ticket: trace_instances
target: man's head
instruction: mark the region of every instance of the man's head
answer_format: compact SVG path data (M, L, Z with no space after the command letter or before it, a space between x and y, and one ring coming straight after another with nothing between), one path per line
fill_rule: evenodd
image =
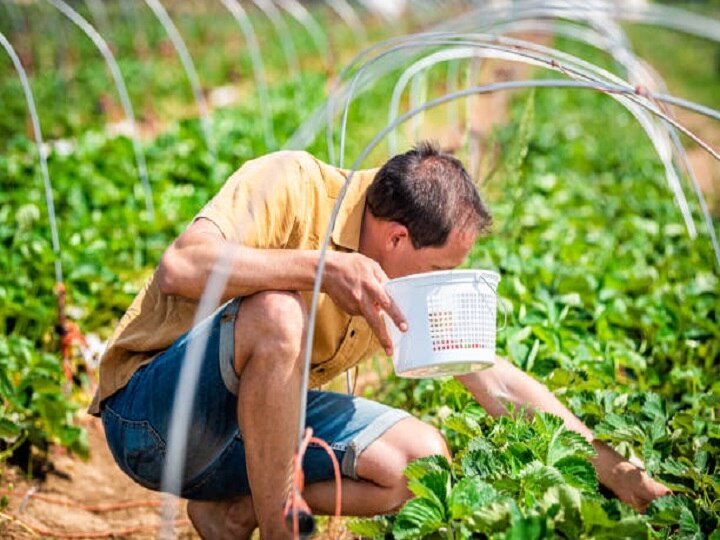
M361 240L361 250L379 262L390 278L431 270L453 268L462 262L478 234L489 231L491 223L490 213L482 202L472 181L461 162L452 156L444 153L431 143L423 142L410 151L393 157L379 171L367 191L367 204Z

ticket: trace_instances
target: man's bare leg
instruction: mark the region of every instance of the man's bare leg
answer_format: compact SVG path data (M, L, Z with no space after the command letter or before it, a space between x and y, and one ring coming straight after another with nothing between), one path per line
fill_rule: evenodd
M204 540L245 540L250 538L252 533L257 527L257 522L251 497L246 496L229 501L188 501L187 512L195 528Z
M292 457L296 442L306 321L306 309L301 296L296 293L271 291L259 293L244 299L239 310L235 328L235 369L240 378L238 397L238 420L245 448L248 478L253 497L252 501L263 539L290 538L291 534L285 528L282 509L289 492L292 475Z
M266 291L244 298L240 305L235 324L234 368L239 377L237 416L245 447L248 478L253 498L245 497L232 502L193 502L188 505L188 512L199 533L205 538L241 538L250 534L257 518L263 539L290 538L291 534L285 529L282 514L283 506L289 491L298 420L303 344L305 334L306 310L301 295L292 292ZM218 527L218 523L226 523L225 529Z
M408 463L421 457L438 454L451 458L444 439L435 428L410 416L397 423L371 444L359 455L356 474L363 480L342 479L342 515L367 516L396 512L412 495L407 488L407 480L403 473ZM324 515L335 514L335 481L325 481L305 485L304 497L314 512Z
M357 472L363 480L342 479L343 504L342 515L368 516L397 511L410 496L403 473L406 464L420 457L436 454L449 455L444 439L434 428L414 418L407 418L392 427L373 443L359 456ZM193 515L200 512L191 510L196 503L189 503L188 510L194 523L201 534L205 534L200 526L207 521L226 524L227 530L240 531L235 538L248 538L254 528L254 516L251 497L245 497L232 502L220 503L199 503L203 505L215 504L213 508L204 507L201 512L205 512L197 522ZM335 481L306 484L304 496L313 511L319 514L333 514L335 510ZM212 512L214 519L208 518Z

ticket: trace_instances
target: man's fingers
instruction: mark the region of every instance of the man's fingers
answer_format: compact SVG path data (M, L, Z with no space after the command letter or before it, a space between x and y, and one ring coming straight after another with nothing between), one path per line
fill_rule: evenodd
M388 296L387 298L387 302L380 304L383 310L392 320L396 326L401 332L405 332L408 330L408 326L407 321L404 315L392 298Z
M374 301L392 320L396 326L403 332L407 331L408 327L406 319L403 313L391 297L387 293L384 288L381 286L373 290Z
M373 331L379 340L386 353L390 356L393 354L392 340L390 338L385 323L372 302L367 302L363 304L364 312L364 316Z

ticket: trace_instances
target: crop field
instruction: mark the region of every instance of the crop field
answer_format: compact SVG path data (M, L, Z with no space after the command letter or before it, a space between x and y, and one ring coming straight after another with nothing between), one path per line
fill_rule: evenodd
M463 266L500 272L497 352L544 384L601 439L673 491L637 513L597 481L593 446L550 414L517 410L497 419L487 414L456 379L404 379L394 375L391 361L382 355L362 364L356 374L358 394L407 410L442 431L454 457L415 460L405 471L413 497L395 515L321 520L319 538L652 539L720 540L720 248L720 112L720 3L601 3L618 8L590 18L580 3L533 2L408 1L398 16L369 2L186 2L162 0L193 61L190 73L149 1L81 2L0 0L0 35L13 51L0 57L0 538L68 537L156 537L157 525L125 515L123 523L52 520L27 504L29 488L40 494L61 463L83 463L101 451L88 437L93 421L85 412L97 382L97 364L105 342L171 242L236 169L248 160L279 149L301 149L346 168L373 168L422 139L432 138L465 162L493 216L492 233L478 240ZM106 61L94 43L62 12L59 3L94 25L116 60L134 115L131 122ZM13 54L27 74L43 138L40 147ZM435 60L408 80L394 117L391 98L410 66L434 55ZM372 142L392 119L429 103L377 142ZM660 99L668 94L705 107L702 111ZM339 16L339 5L348 6L361 26ZM68 491L59 494L77 504L95 503ZM436 105L432 101L464 89L468 94ZM186 521L174 534L195 539ZM690 131L681 134L652 110ZM246 19L233 17L230 5L242 6ZM191 88L194 70L200 85L200 97ZM345 377L329 386L344 392ZM347 99L347 126L341 126Z

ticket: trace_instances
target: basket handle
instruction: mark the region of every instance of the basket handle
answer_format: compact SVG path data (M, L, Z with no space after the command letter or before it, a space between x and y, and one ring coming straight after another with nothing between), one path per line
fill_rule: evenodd
M490 289L495 294L497 303L498 304L502 305L503 312L504 316L504 322L502 327L498 328L497 331L503 330L507 328L507 323L508 317L507 308L504 303L501 299L497 292L497 289L490 285L490 284L479 271L476 275L476 282L478 278L483 281Z

